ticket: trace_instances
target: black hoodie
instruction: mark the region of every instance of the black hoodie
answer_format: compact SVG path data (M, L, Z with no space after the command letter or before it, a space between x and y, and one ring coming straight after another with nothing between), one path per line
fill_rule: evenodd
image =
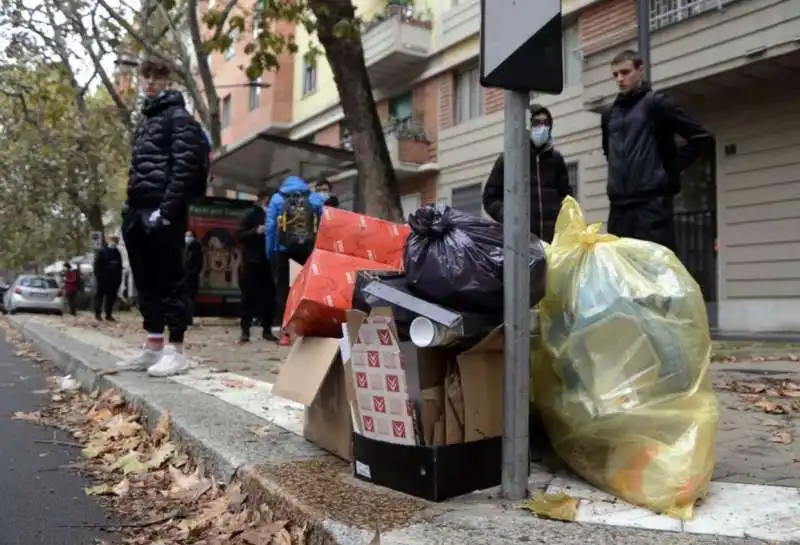
M544 241L551 242L554 235L555 222L563 199L572 193L565 162L562 155L552 146L552 136L550 141L538 149L531 143L530 169L531 196L530 219L530 231ZM483 205L488 215L498 222L503 222L504 212L504 155L500 154L493 167L483 191ZM552 130L552 116L547 108L534 103L529 109L531 117L544 112L550 120L549 124Z

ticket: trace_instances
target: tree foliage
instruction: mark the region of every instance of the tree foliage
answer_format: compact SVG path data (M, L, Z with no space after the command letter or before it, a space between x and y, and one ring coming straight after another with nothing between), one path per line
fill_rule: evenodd
M63 21L48 3L6 2L0 8L0 34L8 45L0 57L0 223L4 237L0 237L0 266L11 268L42 264L84 252L88 249L91 230L103 230L106 209L119 207L125 176L128 151L129 119L103 88L96 85L98 72L95 68L83 73Z

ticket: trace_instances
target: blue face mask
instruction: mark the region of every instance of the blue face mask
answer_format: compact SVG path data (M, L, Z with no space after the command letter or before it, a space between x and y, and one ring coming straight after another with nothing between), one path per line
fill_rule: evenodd
M531 131L531 138L532 142L535 147L540 147L546 144L550 139L550 127L546 125L536 125Z

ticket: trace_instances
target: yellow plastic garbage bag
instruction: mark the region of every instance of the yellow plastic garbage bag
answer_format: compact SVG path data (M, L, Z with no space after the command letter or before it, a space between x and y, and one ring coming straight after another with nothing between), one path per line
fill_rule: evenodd
M579 475L596 486L627 501L681 519L691 519L695 503L706 495L713 471L719 408L709 375L711 345L706 310L700 288L672 251L657 244L599 233L600 225L588 226L576 200L567 197L557 219L555 240L547 249L548 273L546 294L540 305L540 343L533 364L532 389L534 402L541 415L555 451Z

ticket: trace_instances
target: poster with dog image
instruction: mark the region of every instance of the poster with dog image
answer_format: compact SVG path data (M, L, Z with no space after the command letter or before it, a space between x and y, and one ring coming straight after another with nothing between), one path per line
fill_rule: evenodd
M223 304L240 302L240 291L238 281L238 275L241 251L235 235L238 224L242 216L252 207L252 202L219 198L204 198L192 204L189 215L188 229L193 232L202 249L202 270L200 274L198 295L196 300L197 304Z

